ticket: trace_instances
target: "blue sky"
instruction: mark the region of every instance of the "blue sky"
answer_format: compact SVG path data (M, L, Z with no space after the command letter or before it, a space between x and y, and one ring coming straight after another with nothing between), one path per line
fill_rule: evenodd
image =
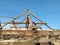
M36 13L36 17L37 16L43 20L43 21L48 23L48 25L54 29L60 29L60 0L0 0L0 16L9 16L16 17L17 16L26 10L26 9L30 9L30 11L32 11L35 15ZM2 18L0 18L1 22L4 23L2 22L6 22L12 19Z

